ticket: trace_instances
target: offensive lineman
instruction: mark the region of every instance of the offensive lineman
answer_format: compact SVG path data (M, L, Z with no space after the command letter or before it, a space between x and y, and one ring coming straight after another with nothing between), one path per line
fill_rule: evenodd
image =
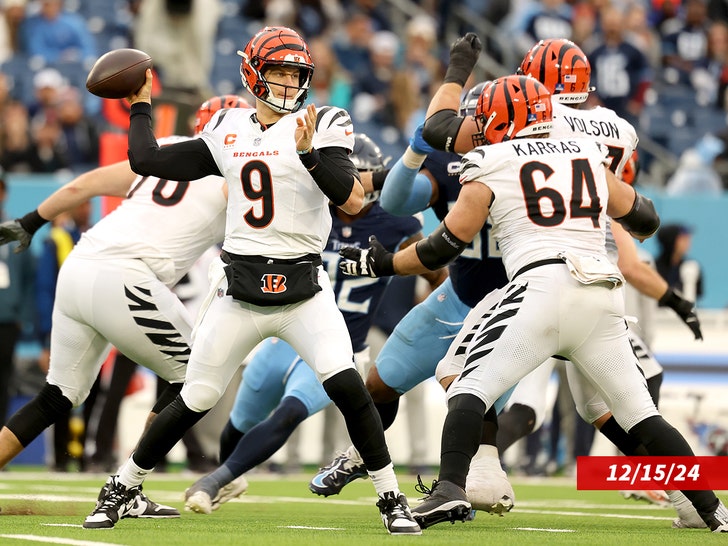
M212 177L197 185L135 175L127 160L85 173L59 189L23 218L0 224L0 245L19 240L17 251L27 249L34 234L43 224L94 196L103 195L126 197L120 206L85 233L69 255L60 271L51 334L50 365L45 385L35 398L14 414L0 432L0 469L6 465L61 414L85 401L111 345L172 384L157 400L147 421L147 426L165 406L173 400L181 388L188 359L192 319L171 289L205 251L223 239L227 189L223 178ZM131 499L125 517L180 517L176 509L155 503L139 491ZM208 100L197 110L198 123L222 108L248 107L244 100L236 96L223 96ZM188 141L190 137L171 137L170 141Z
M464 157L460 180L464 184L457 202L440 226L426 240L393 255L384 250L373 237L368 250L344 249L341 254L353 261L346 267L350 273L371 275L412 274L446 263L458 255L490 216L510 281L497 305L475 309L488 317L467 343L467 356L464 370L448 391L448 412L443 430L440 477L424 502L412 511L422 528L443 521L465 520L471 510L464 489L469 463L478 446L484 412L510 387L553 354L569 360L594 384L621 426L635 435L651 455L692 456L692 450L679 432L668 424L657 411L641 374L624 327L622 295L616 290L624 281L616 265L609 260L605 247L607 213L640 240L653 235L660 223L652 203L616 178L606 167L606 149L589 139L548 139L552 118L550 94L540 82L528 76L507 76L485 87L475 115L481 132L475 136L478 147ZM712 532L728 532L728 511L712 491L683 491ZM473 44L474 34L464 38ZM444 140L452 137L448 133L439 136Z
M443 358L469 311L488 293L505 285L507 281L504 267L490 231L490 225L486 224L470 245L449 267L449 278L403 318L388 338L367 377L367 386L380 412L385 430L393 423L397 413L399 397L421 382L433 376L438 362ZM408 215L430 207L441 221L456 200L461 187L458 178L461 157L454 153L435 150L423 141L420 126L410 142L409 147L387 175L382 188L381 206L393 214ZM468 497L474 509L500 514L513 508L515 497L511 486L501 467L495 443L495 428L484 430L483 443L475 457L468 478ZM367 475L356 449L352 446L315 475L308 485L312 492L326 496L339 493L348 482ZM484 82L475 85L464 97L460 106L461 115L473 115L480 93L484 86ZM507 399L506 394L493 411L500 411Z

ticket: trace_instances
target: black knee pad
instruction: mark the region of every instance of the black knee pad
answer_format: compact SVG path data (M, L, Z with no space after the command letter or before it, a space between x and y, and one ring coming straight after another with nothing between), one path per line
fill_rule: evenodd
M328 396L341 411L344 415L348 414L346 410L357 411L363 407L373 402L358 372L353 369L347 369L337 374L323 382L323 386Z
M15 413L8 421L6 426L18 439L24 448L28 445L48 427L55 422L63 415L69 413L72 408L72 402L64 396L58 386L46 383L39 393L28 403Z
M181 391L183 383L175 383L173 384L169 383L167 387L161 392L151 411L156 414L158 414L168 405L174 400Z
M486 411L486 404L475 395L467 394L463 394L452 397L448 402L448 411L453 411L460 410L478 412L481 416L481 420L484 416Z

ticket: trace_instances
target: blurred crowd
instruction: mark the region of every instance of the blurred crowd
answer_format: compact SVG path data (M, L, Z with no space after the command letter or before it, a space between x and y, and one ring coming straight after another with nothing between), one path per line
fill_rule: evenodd
M725 128L728 75L728 0L415 0L407 3L388 0L144 0L1 0L0 23L0 165L6 172L81 172L99 163L99 135L115 126L100 101L82 87L89 68L102 53L121 46L142 49L153 57L164 100L193 107L214 94L243 92L238 76L239 58L235 51L263 24L291 26L306 36L317 64L309 100L347 108L362 132L376 131L388 150L399 151L424 114L424 107L443 76L450 42L458 35L473 29L487 44L479 70L483 80L511 72L531 45L542 38L568 37L586 50L592 64L594 92L589 100L610 108L633 123L644 137L673 158L674 168L656 183L663 186L679 166L693 171L696 165L717 174L697 189L721 192L728 183L728 133ZM706 135L715 137L679 163L681 157ZM648 163L655 150L645 156Z

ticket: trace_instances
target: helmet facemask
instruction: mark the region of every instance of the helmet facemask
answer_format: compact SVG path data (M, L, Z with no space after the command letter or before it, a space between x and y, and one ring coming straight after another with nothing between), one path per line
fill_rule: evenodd
M252 95L278 113L289 113L298 111L305 102L313 74L314 68L307 45L296 32L285 27L266 27L254 36L242 51L237 52L242 58L240 72L243 85ZM266 79L265 74L275 66L299 69L298 86L274 84ZM282 88L297 90L293 98L277 97L270 85L277 85Z

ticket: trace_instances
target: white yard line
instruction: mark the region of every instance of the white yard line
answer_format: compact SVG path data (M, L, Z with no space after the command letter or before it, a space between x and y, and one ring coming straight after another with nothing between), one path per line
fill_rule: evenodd
M576 529L542 529L538 527L514 527L513 530L516 531L542 531L546 533L576 533Z
M110 546L109 543L92 541L69 539L65 538L28 535L22 535L0 534L0 538L15 540L21 540L54 544L73 546ZM114 544L113 546L124 546L122 545Z

